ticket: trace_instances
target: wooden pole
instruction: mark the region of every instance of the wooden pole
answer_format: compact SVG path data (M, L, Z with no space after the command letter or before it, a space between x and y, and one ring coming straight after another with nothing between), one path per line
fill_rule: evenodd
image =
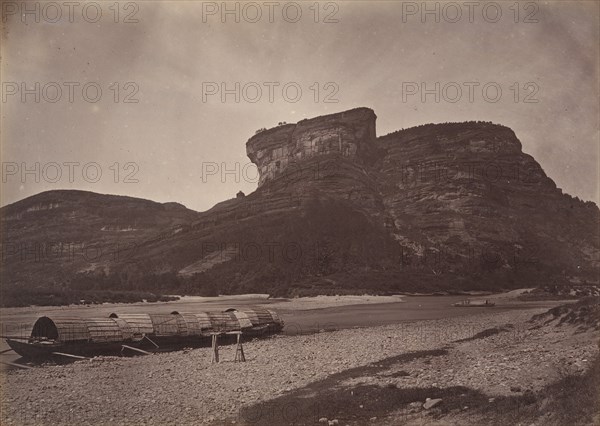
M7 365L8 365L23 369L31 369L32 367L24 365L11 362L4 361L0 361L0 363Z
M159 345L157 344L146 335L144 334L143 340L144 339L145 339L149 341L151 343L158 349L159 347Z
M138 348L133 347L126 345L122 345L122 348L121 353L125 348L131 350L136 351L145 355L150 355L152 354L148 352Z
M211 363L219 363L218 342L218 334L214 333L212 335L212 356Z
M237 362L246 362L242 344L241 341L241 336L242 332L240 331L237 335L237 341L236 352L234 361Z
M52 354L57 355L78 359L88 359L87 357L70 354L66 353L58 352L52 352Z

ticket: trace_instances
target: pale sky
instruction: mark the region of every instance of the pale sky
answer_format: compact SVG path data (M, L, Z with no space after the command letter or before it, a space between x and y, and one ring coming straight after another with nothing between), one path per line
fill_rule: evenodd
M440 2L440 23L430 14L423 23L419 11L413 14L401 2L322 2L316 17L313 2L299 2L302 16L294 23L296 9L287 2L276 2L271 23L267 4L256 2L263 12L257 23L255 6L240 5L240 23L232 15L220 16L221 3L183 1L121 2L118 18L112 1L98 1L103 15L94 23L96 10L75 8L71 20L67 6L60 2L63 16L41 2L39 16L24 15L3 3L1 137L3 171L2 206L49 189L77 189L145 198L161 202L176 201L196 210L205 210L220 201L234 197L237 191L252 192L256 187L255 170L249 166L244 144L257 129L366 105L377 112L377 135L421 124L475 120L490 121L512 127L523 144L523 151L533 156L563 191L598 203L599 121L599 3L594 1L537 2L537 9L523 1L516 17L513 1L500 2L502 16L494 24L495 10L476 6L471 23L467 7L461 1L462 17L455 19L456 10ZM403 97L403 85L415 83L434 89L436 81L448 87L447 98L454 98L456 85L463 88L463 97L454 103L428 95L423 102L419 94ZM247 85L239 103L229 94L223 103L219 94L203 96L203 90L218 88L222 81L232 88ZM502 87L499 102L485 101L481 87L488 83ZM96 103L83 99L82 86L88 84L87 99L95 98L95 86L103 90ZM467 82L477 82L473 102L468 101ZM34 171L38 162L40 171L21 176L22 163ZM237 162L239 172L220 176L221 165L235 171ZM324 103L325 96L335 92L337 103ZM298 101L292 104L296 86L303 91ZM528 86L531 96L538 103L524 103ZM253 102L256 86L262 87L262 95ZM269 102L269 83L274 89L273 103ZM22 88L34 90L22 100ZM75 92L72 103L69 99L69 83ZM127 95L138 103L123 103ZM217 174L203 177L203 169ZM288 83L287 100L281 92ZM515 82L520 89L515 103ZM123 22L128 14L136 22ZM36 81L40 100L35 102ZM60 177L53 162L61 165ZM103 176L95 178L97 167Z

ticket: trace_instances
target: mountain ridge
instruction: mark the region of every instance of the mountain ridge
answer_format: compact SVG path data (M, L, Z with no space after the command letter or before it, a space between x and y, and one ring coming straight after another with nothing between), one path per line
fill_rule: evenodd
M126 259L114 255L105 259L56 262L22 260L11 246L11 256L3 255L3 281L28 286L45 279L49 286L71 286L77 276L118 275L119 286L135 289L163 289L191 293L213 292L232 293L260 291L283 295L356 292L490 290L550 282L593 282L597 276L599 243L597 224L600 214L597 206L562 193L532 156L522 152L522 145L510 127L484 122L426 124L377 137L375 128L376 114L368 108L358 108L256 132L245 145L249 158L259 167L259 186L253 193L224 201L201 213L180 206L117 195L110 203L121 207L99 207L99 200L81 191L71 195L80 200L84 223L69 235L85 235L89 244L125 242L131 246ZM11 241L28 242L66 227L59 207L20 213L26 219L12 219L21 207L40 198L53 202L50 190L1 208L3 234ZM105 215L104 231L91 211ZM34 219L36 215L53 218L40 226ZM82 230L91 224L95 232Z

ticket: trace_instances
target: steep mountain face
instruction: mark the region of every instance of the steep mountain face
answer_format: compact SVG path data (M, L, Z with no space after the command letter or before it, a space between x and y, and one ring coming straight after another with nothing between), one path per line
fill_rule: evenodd
M249 139L246 146L249 158L258 166L260 177L258 190L247 196L228 200L203 213L125 197L112 197L101 210L93 203L100 195L76 192L64 196L57 208L52 193L40 194L2 209L2 225L10 239L25 242L63 232L60 240L130 241L134 247L125 258L116 256L63 269L61 264L42 264L37 273L23 272L27 264L6 262L9 281L66 281L73 272L119 273L122 285L143 288L150 275L163 277L166 288L190 292L212 285L221 293L260 291L278 294L303 294L368 291L421 291L471 289L494 289L560 282L581 282L596 280L599 263L598 207L562 193L531 156L523 153L520 142L510 128L482 122L424 125L376 138L374 112L365 107L261 131ZM70 214L75 216L86 227L70 225ZM131 204L121 216L122 203ZM34 214L50 215L48 220Z
M478 263L486 268L512 270L528 266L547 272L552 271L558 275L576 275L584 269L591 274L598 265L598 208L593 202L585 203L562 193L532 157L522 152L520 142L512 131L506 127L484 123L458 123L424 126L384 136L378 140L386 154L378 164L378 173L387 213L392 217L394 233L401 242L411 235L417 252L424 253L428 251L444 260L437 262L451 270L463 270ZM422 244L416 244L419 240L416 234L420 234Z
M115 265L127 260L142 242L156 236L160 231L177 232L182 224L190 223L198 214L177 203L160 204L152 201L120 196L98 194L84 191L57 190L44 192L1 208L2 226L2 283L23 282L36 286L68 280L76 273L100 268L104 265Z

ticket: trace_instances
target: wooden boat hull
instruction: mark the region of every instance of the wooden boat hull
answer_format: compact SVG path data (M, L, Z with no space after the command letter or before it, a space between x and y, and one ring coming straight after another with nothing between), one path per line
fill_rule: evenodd
M64 353L79 356L89 356L111 354L118 354L122 348L122 343L106 343L102 344L96 343L67 343L41 344L39 343L6 339L9 346L18 354L24 358L36 360L54 358L64 358L64 356L56 353ZM128 342L131 347L136 345Z
M242 332L244 336L255 337L279 333L283 328L283 322L275 312L258 308L241 311L206 312L191 314L173 312L169 314L112 314L107 318L90 318L68 317L51 318L44 316L39 318L34 324L30 338L6 338L8 345L22 357L30 359L59 358L72 358L111 354L134 354L178 350L188 347L211 346L211 335L220 334L222 344L232 343L236 341L235 333Z
M78 342L43 344L44 343L6 339L9 346L18 354L24 358L36 360L65 357L55 352L88 357L99 355L137 355L136 352L127 349L123 350L123 345L129 346L149 352L167 352L186 348L209 347L211 343L211 335L206 336L191 336L184 338L177 336L166 336L162 337L152 336L151 340L100 343ZM272 333L272 329L261 329L243 334L249 337L257 337ZM220 339L222 344L230 344L235 343L235 336L223 334ZM157 348L152 342L158 344Z
M22 341L10 339L6 339L7 344L18 354L23 357L32 359L47 358L51 356L52 352L57 351L61 345L35 345L30 343L26 341Z

